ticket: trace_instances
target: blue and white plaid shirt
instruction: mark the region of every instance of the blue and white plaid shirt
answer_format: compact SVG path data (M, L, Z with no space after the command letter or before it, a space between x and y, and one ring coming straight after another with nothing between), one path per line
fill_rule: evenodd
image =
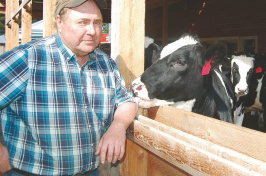
M101 137L108 128L112 122L115 109L122 103L129 102L134 102L132 95L125 87L125 83L114 61L101 51L97 49L90 54L90 61L80 68L77 62L77 58L62 42L58 34L53 36L33 41L27 44L18 47L0 56L0 115L2 122L3 133L5 142L7 146L12 167L32 173L43 175L72 175L78 173L83 173L89 170L94 169L99 165L99 157L94 156Z

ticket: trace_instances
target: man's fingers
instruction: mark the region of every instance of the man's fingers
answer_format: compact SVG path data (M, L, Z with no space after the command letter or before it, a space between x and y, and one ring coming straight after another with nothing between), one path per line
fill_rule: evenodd
M117 144L119 145L116 145L116 146L113 153L113 157L111 162L113 163L117 163L116 162L118 159L120 155L121 151L121 145Z
M102 145L102 141L101 139L97 148L97 150L95 154L95 155L99 155L101 151Z
M114 153L116 147L112 145L113 146L109 146L108 148L107 155L107 159L108 163L111 163L113 159Z
M100 153L100 160L103 165L105 163L107 151L108 151L107 146L105 146L103 145L100 150L101 150Z
M118 160L121 160L123 158L125 151L125 145L122 145L121 147L120 154L118 158Z

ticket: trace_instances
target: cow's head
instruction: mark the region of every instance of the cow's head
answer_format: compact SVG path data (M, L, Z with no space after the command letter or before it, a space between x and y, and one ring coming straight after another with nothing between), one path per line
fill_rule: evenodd
M203 62L202 56L203 48L200 43L198 38L196 36L189 34L184 34L180 39L164 47L160 55L160 59L147 69L145 71L141 76L132 82L131 87L136 97L140 99L139 105L145 108L162 105L171 104L174 102L191 100L193 96L192 95L195 89L198 89L202 83L198 78L201 73L201 69Z
M248 87L253 70L254 66L254 59L253 57L249 57L243 54L239 54L241 55L233 55L231 59L231 80L234 86L234 90L237 97L243 96L247 94L249 90L248 91Z

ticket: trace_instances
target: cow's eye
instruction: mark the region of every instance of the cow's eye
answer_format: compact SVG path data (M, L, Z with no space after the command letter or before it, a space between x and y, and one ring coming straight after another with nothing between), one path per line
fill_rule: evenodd
M173 66L177 64L180 65L182 64L182 61L178 59L178 60L175 61L171 63L171 66Z

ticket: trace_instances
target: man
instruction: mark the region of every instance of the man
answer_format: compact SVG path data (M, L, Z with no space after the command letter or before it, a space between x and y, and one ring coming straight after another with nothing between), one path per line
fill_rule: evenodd
M4 138L9 155L10 165L6 165L6 175L98 175L97 167L106 161L114 163L123 157L125 150L126 129L133 120L136 114L136 105L131 93L126 89L124 80L120 74L114 61L107 55L96 48L100 42L102 26L102 17L100 9L106 7L106 2L102 0L58 0L56 4L55 17L58 32L53 36L30 42L3 54L0 58L0 114ZM8 156L1 144L0 155Z

